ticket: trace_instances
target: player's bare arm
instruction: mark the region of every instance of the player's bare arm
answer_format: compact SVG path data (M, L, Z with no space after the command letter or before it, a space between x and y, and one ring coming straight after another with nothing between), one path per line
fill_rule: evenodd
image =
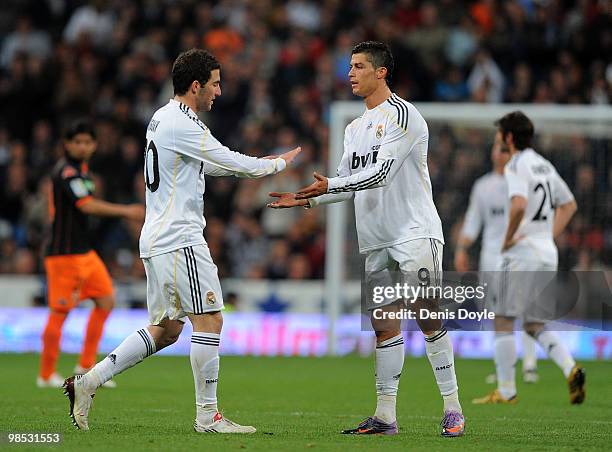
M307 187L301 189L296 193L295 198L298 200L303 200L315 197L320 196L328 192L328 178L319 174L315 172L313 175L316 181Z
M280 209L296 207L304 207L309 204L308 200L304 199L296 199L296 194L288 192L270 192L269 195L271 197L277 198L277 200L267 204L267 207L276 209Z
M107 202L99 199L91 198L91 199L83 203L78 206L79 210L87 215L91 215L113 217L122 217L131 220L141 221L144 220L145 212L144 206L140 204L134 204L124 205Z
M522 237L514 237L523 218L527 204L527 199L521 196L513 196L511 202L508 226L502 248L502 251L506 251L516 244Z
M302 150L299 146L287 152L280 155L269 155L261 158L268 160L274 160L278 158L282 158L286 163L288 165L292 163Z
M467 237L462 235L460 236L455 250L454 263L455 269L460 272L465 272L469 270L470 265L467 250L473 244L473 240Z
M557 238L563 231L577 210L577 204L575 200L559 205L555 210L555 215L553 227L553 238Z

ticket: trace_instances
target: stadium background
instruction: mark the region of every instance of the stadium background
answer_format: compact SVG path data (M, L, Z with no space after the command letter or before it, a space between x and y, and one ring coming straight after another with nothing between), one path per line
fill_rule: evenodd
M612 2L604 0L475 0L469 1L227 0L214 1L176 0L2 0L0 12L0 395L0 445L5 443L5 432L61 432L66 450L192 450L205 444L209 449L296 450L315 447L319 450L427 450L604 450L609 449L612 335L604 329L563 333L566 342L588 371L588 401L580 407L568 406L566 384L549 360L539 362L540 384L519 386L519 405L475 408L468 401L488 390L483 377L492 370L492 332L451 332L462 401L468 424L467 435L453 444L439 437L440 400L420 334L405 332L407 357L398 402L399 437L355 438L334 434L368 414L374 398L372 357L373 334L361 332L358 311L362 259L357 255L354 227L347 225L345 247L347 280L336 330L340 357L299 358L288 355L324 355L329 349L327 303L323 296L325 252L325 209L270 211L264 208L269 190L293 190L310 183L314 169L327 173L331 102L353 99L346 81L351 47L358 41L375 38L390 43L397 63L392 90L410 101L491 104L609 105L612 98ZM222 95L203 119L223 143L243 153L262 156L301 145L304 150L298 164L278 176L261 180L207 178L206 208L208 242L220 272L228 306L222 341L221 407L233 419L254 424L262 433L244 438L202 437L189 430L193 420L193 379L187 357L153 357L118 377L118 389L97 394L89 436L73 431L66 415L66 402L57 390L35 389L41 333L47 318L41 251L48 225L46 200L51 166L62 154L61 131L74 117L94 117L100 145L91 165L99 197L120 203L143 200L144 129L152 113L172 95L169 73L176 54L191 47L206 47L222 59ZM539 135L536 149L551 159L576 196L580 210L559 242L561 270L608 270L612 259L612 148L610 140L579 133ZM489 154L493 129L469 129L431 122L429 164L435 200L442 219L446 241L443 268L451 271L454 245L473 181L490 169ZM143 268L137 253L138 229L116 219L95 221L96 246L114 277L118 305L107 322L100 351L107 352L145 322ZM59 373L72 372L91 304L72 311L64 327ZM188 354L190 331L184 331L179 342L161 353Z
M363 1L182 1L148 0L136 1L4 0L0 23L0 284L2 291L3 350L37 351L46 313L41 251L48 225L46 200L50 184L48 171L62 152L61 131L73 118L94 117L100 144L90 166L95 176L97 197L122 203L143 201L144 131L152 113L172 96L170 73L172 61L180 51L197 46L211 50L222 61L222 95L204 119L218 139L231 148L256 157L276 153L301 145L304 150L297 165L272 179L207 178L205 205L207 240L223 281L226 300L232 306L242 343L234 352L264 354L325 354L325 308L321 293L325 256L325 209L278 211L265 210L269 190L291 191L310 183L313 171L327 168L330 102L353 99L346 81L351 48L356 42L372 38L390 43L396 60L392 90L410 101L608 105L612 96L612 6L606 1ZM552 160L575 193L580 210L559 242L561 269L603 270L612 260L612 159L610 141L578 135L538 141L537 149ZM489 154L493 129L459 135L456 129L439 124L432 128L429 163L435 199L447 239L443 268L451 270L454 244L473 181L490 169ZM119 220L97 219L95 225L96 246L116 282L119 308L143 308L143 266L137 254L139 229ZM112 349L142 317L142 311L116 310L108 323L102 350ZM75 352L81 342L83 314L74 313L67 324L62 348ZM359 279L362 262L356 253L354 230L347 230L348 279ZM612 357L612 340L603 332L604 345L585 344L584 357ZM348 285L342 313L356 312L359 284ZM371 341L353 331L345 351L369 351ZM30 306L40 306L15 324L13 310ZM293 332L278 339L279 347L268 350L269 336L279 335L279 327ZM488 356L490 341L481 340L473 356ZM174 348L178 354L186 352L187 342ZM419 354L423 348L416 345L410 353ZM258 340L246 337L258 330Z

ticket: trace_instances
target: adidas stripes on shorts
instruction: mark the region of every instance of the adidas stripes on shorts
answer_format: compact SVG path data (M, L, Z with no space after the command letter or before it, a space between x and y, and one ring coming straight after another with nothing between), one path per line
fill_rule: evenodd
M159 255L143 259L147 280L147 304L150 324L156 325L166 318L173 320L181 320L188 314L199 314L223 310L223 300L216 266L213 262L207 244L202 244L183 248Z

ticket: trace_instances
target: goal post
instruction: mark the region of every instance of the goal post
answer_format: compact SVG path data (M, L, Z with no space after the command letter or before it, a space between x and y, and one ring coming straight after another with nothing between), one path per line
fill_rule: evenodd
M536 134L549 133L559 136L580 134L588 137L612 141L612 106L568 105L498 104L448 103L416 103L415 105L430 126L430 143L432 136L431 124L436 123L450 126L494 130L493 122L508 112L522 110L534 123ZM326 210L326 248L324 293L326 310L328 318L328 352L334 356L337 351L337 342L336 325L340 314L345 280L346 259L345 252L348 208L352 209L352 203L344 202L327 205ZM330 125L328 175L334 177L343 152L343 141L344 129L349 122L363 114L365 107L363 101L336 101L330 105Z

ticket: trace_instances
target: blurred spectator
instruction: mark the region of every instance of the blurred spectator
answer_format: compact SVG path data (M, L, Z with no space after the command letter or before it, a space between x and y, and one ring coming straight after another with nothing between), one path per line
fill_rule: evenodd
M66 42L70 44L85 45L90 42L97 46L101 46L111 34L115 23L115 19L113 14L108 7L108 0L92 0L89 3L78 8L73 12L64 30L63 36Z
M430 69L435 66L442 54L446 43L449 32L448 28L439 22L439 13L438 6L433 2L425 1L420 8L420 25L407 34L406 42L419 56L421 61L426 68Z
M309 31L310 32L317 32L320 26L320 14L319 5L315 2L300 0L290 0L286 5L288 23L294 27L298 27Z
M456 67L452 67L447 70L445 78L437 81L435 91L435 100L439 101L456 102L465 101L469 96L469 92L468 87L462 76L461 71Z
M533 81L532 72L528 65L524 63L518 63L513 72L513 77L506 96L509 101L513 103L525 103L532 99L532 89L533 91L532 83Z
M460 67L464 67L477 49L477 35L470 17L466 15L461 18L461 22L451 29L446 45L446 58L454 65Z
M480 0L473 3L470 9L470 12L474 20L484 34L488 34L492 32L496 15L498 14L496 1L492 0Z
M476 54L475 63L468 78L467 82L473 101L479 102L498 103L503 100L504 77L498 66L492 58L488 51L482 49Z
M3 68L9 68L16 54L20 54L44 60L50 56L52 50L50 37L46 32L39 30L33 30L31 20L28 16L20 16L15 27L15 31L5 37L0 54L0 66Z
M289 271L289 266L290 250L287 242L283 240L276 240L272 245L266 269L266 278L273 279L283 279L287 278Z

